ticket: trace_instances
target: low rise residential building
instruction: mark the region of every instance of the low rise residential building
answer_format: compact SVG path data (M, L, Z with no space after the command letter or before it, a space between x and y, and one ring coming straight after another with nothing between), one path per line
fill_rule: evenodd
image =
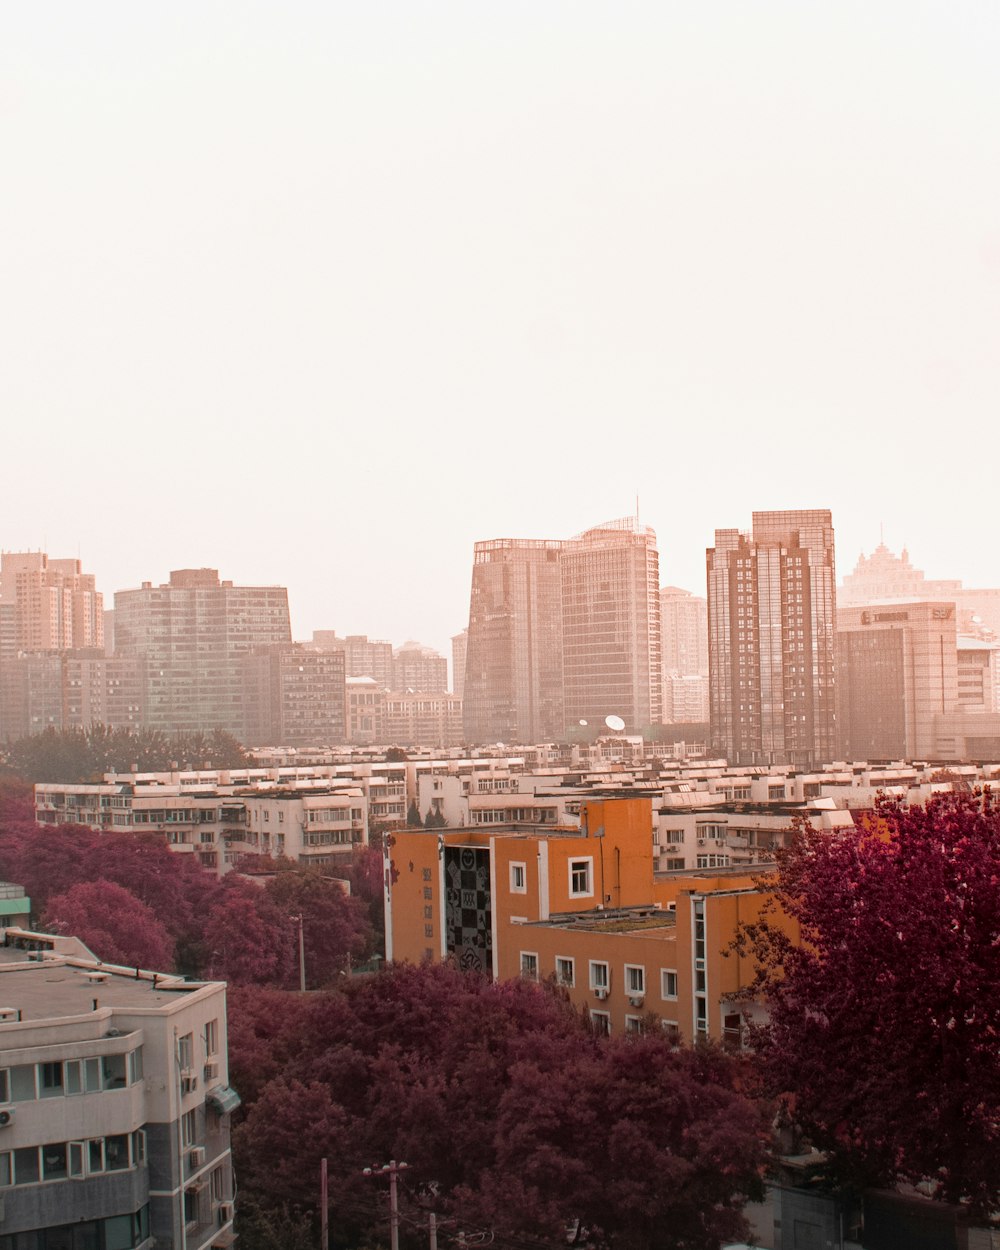
M268 855L320 866L347 865L356 846L367 842L367 798L365 785L330 768L276 770L208 770L186 773L108 774L100 784L38 784L35 788L35 817L42 826L77 824L104 831L155 833L162 835L173 852L196 856L202 867L222 875L248 855Z
M640 797L582 801L577 827L547 827L513 823L487 828L399 830L388 838L385 853L387 958L399 961L450 960L500 979L518 976L556 979L604 1032L645 1028L651 1015L682 1039L703 1035L732 1042L739 1041L741 1008L735 997L753 972L738 959L726 960L722 954L735 935L737 922L758 918L767 894L749 872L717 869L679 874L657 873L648 800Z
M101 964L78 939L7 927L0 950L0 1204L0 1245L13 1248L44 1246L48 1250L123 1250L156 1246L165 1250L209 1250L233 1245L234 1185L230 1148L230 1115L240 1101L228 1084L225 988L223 983L187 981L180 977Z

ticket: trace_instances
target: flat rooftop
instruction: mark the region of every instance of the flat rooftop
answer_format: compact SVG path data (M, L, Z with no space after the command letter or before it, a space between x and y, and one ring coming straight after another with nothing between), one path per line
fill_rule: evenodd
M2 945L0 949L0 1009L20 1011L21 1021L57 1020L92 1012L95 998L101 1008L124 1010L156 1010L176 1003L179 995L191 994L210 983L184 980L172 974L160 974L142 970L138 973L60 951L32 951L12 945ZM34 939L76 946L81 951L87 950L75 939L8 930L9 936L16 932L27 945Z

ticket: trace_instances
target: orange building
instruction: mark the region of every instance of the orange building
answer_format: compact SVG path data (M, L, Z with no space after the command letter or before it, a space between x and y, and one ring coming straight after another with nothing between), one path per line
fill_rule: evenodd
M650 806L646 800L622 798L587 801L582 808L580 829L530 829L508 826L454 830L403 830L392 835L385 854L387 959L414 962L454 959L461 967L483 971L495 978L555 979L598 1026L615 1033L644 1027L651 1013L686 1041L701 1035L738 1042L741 1008L731 1000L753 973L741 957L725 954L739 923L758 918L767 896L747 871L720 870L655 875Z

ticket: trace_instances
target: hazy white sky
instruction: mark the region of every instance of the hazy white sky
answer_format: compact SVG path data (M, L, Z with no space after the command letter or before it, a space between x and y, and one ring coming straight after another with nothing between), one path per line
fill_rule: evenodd
M296 637L321 627L443 646L466 621L473 541L498 536L562 537L635 508L658 530L663 580L704 593L704 551L717 527L748 528L754 508L831 507L841 576L885 534L930 575L1000 586L996 524L1000 426L1000 8L994 0L818 2L486 3L88 3L7 4L0 13L0 390L4 417L0 547L81 556L106 595L181 567L211 565L238 582L288 585Z

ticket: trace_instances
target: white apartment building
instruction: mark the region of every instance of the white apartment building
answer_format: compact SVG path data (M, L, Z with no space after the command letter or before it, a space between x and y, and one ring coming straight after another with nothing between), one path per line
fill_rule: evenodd
M163 834L172 852L195 856L202 867L224 876L247 854L276 855L320 866L349 862L354 845L367 843L368 817L367 783L353 779L348 770L322 766L315 768L212 770L185 773L107 774L102 783L41 783L35 786L35 817L41 825L81 824L96 830ZM400 787L401 772L393 785L380 773L371 779L379 795L380 807L400 812L400 795L387 793Z
M101 964L78 939L7 928L0 953L0 1245L15 1250L210 1250L233 1245L234 1185L230 1149L230 1115L240 1101L228 1084L225 985Z

